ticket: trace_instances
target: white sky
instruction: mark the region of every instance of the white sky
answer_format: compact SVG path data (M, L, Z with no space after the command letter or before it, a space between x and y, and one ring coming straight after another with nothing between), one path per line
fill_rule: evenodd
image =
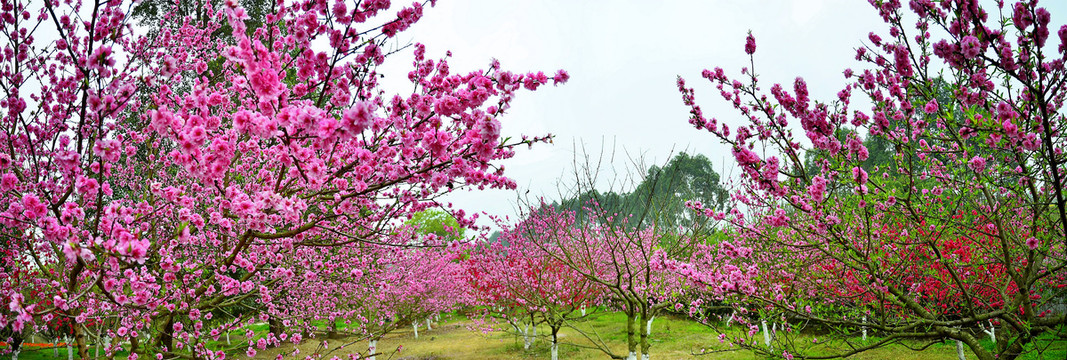
M732 161L728 148L719 144L711 135L688 125L688 108L683 105L674 81L679 74L697 89L697 98L707 116L734 125L740 123L739 114L726 104L709 82L699 76L704 68L723 67L731 77L739 77L741 68L750 65L743 49L745 34L751 29L757 40L756 69L766 90L773 83L791 84L797 75L805 78L814 99L830 100L846 84L841 71L848 67L862 68L853 58L857 47L866 42L868 32L875 31L887 39L886 27L867 1L851 0L586 1L566 0L519 1L483 0L446 0L425 11L423 19L398 39L425 43L428 57L437 58L452 50L451 69L457 73L486 68L491 58L499 59L503 68L515 72L568 70L572 79L565 85L520 93L509 112L502 120L504 135L537 134L553 133L556 142L520 150L514 159L504 162L507 175L518 182L521 192L555 198L557 180L572 170L573 144L583 142L595 150L616 143L616 154L644 154L648 164L663 164L672 153L683 151L707 155L720 175L730 176ZM462 191L445 198L468 211L515 216L515 191L490 191ZM386 63L393 67L381 69L389 81L404 81L410 68L409 50ZM1063 1L1045 1L1042 5L1050 7L1056 30L1063 22L1067 8ZM1058 43L1053 29L1049 43ZM617 168L628 163L617 157Z

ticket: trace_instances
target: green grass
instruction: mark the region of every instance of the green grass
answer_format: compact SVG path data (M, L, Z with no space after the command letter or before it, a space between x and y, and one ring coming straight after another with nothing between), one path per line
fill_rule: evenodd
M550 355L549 328L543 325L538 327L538 338L530 350L524 350L521 336L501 331L484 333L467 329L475 324L456 315L442 316L442 322L429 331L420 326L420 338L414 339L411 327L404 327L385 336L378 344L378 350L388 353L378 359L436 360L451 359L547 359ZM655 320L650 341L652 357L658 359L758 359L749 351L728 351L732 348L719 342L717 332L703 325L686 319L671 317L660 317ZM848 359L869 359L956 360L955 342L944 342L917 353L899 344L854 355ZM587 317L580 326L587 332L595 330L614 352L624 355L626 350L625 316L619 313L602 313ZM560 359L607 359L601 351L580 347L590 345L589 341L572 329L563 328L560 332ZM300 345L261 351L255 359L272 359L279 353L288 354L299 348L302 357L312 353L321 339L311 339ZM1067 354L1067 342L1053 343L1054 339L1050 335L1045 337L1045 345L1052 344L1053 349L1046 351L1039 357L1035 354L1023 359L1063 359ZM362 341L328 355L333 356L366 351L367 341ZM841 344L826 344L826 350L840 349ZM508 324L494 324L496 329L511 328ZM797 340L810 342L813 338L805 335ZM330 339L331 344L340 344L344 339ZM965 350L969 359L977 358L969 350ZM730 331L745 331L736 325ZM402 352L389 354L401 346ZM697 356L704 349L708 354ZM985 346L992 347L987 338ZM878 341L872 336L869 341Z
M424 324L420 324L419 338L415 340L411 327L406 326L392 332L379 341L378 350L387 353L378 360L509 359L547 359L550 355L549 327L542 325L537 328L538 338L529 350L524 350L521 336L503 331L481 332L481 325L456 314L442 314L440 322L434 324L433 330L426 330ZM732 348L719 342L717 333L710 328L696 322L681 318L665 316L655 319L650 340L652 357L656 359L758 359L749 351L724 351ZM896 345L869 351L848 357L852 359L956 360L956 345L951 340L931 346L920 353L900 345ZM611 350L619 354L626 354L625 316L620 313L596 313L581 321L580 328L587 332L595 331ZM560 359L607 359L601 351L581 347L592 345L587 339L572 329L565 328L560 331ZM1020 359L1034 360L1067 358L1067 342L1055 339L1053 334L1045 334L1027 350L1033 350L1035 345L1045 348L1040 354L1033 351ZM323 339L321 335L317 338L305 339L301 345L287 344L279 348L259 350L255 359L274 359L277 354L291 355L295 349L300 351L299 360L314 353ZM226 346L225 335L220 336L220 341L209 341L208 348L217 349L238 346L247 342L245 335L246 328L230 331L234 346ZM21 360L56 359L50 348L21 352ZM331 352L327 358L359 352L366 353L367 341L358 341L345 348ZM266 335L269 327L264 324L248 326L258 337ZM843 349L843 343L824 343L821 348L827 352ZM339 337L329 339L332 348L354 340L350 338ZM237 359L246 359L243 348L227 357ZM796 341L811 343L812 336L802 335ZM992 350L993 344L985 337L981 337L982 344ZM59 349L59 359L67 359L65 347ZM511 329L510 325L498 323L492 327ZM317 328L325 330L324 322L316 322ZM727 331L745 331L736 325ZM976 358L969 350L965 350L969 359ZM115 359L125 359L127 354L121 353ZM345 324L338 322L338 328L343 329ZM873 335L868 341L879 341ZM708 354L697 356L704 349ZM762 341L761 335L756 335L757 341Z

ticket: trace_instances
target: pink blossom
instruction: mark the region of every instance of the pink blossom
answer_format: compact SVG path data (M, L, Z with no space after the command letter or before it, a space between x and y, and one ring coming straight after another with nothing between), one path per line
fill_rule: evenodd
M249 75L249 84L256 93L262 98L273 98L280 94L283 86L280 82L279 76L275 70L268 68L261 68Z
M960 45L962 51L965 58L969 59L973 59L978 56L981 51L981 46L978 39L972 35L968 35L961 40Z
M853 167L852 169L853 179L857 184L861 186L866 184L868 180L868 174L863 168L859 167Z
M756 47L755 39L751 32L749 32L746 38L745 51L746 54L751 55L755 53Z
M557 71L557 72L553 78L554 84L555 85L565 84L569 79L570 77L569 73L566 71L561 69Z
M976 172L981 173L986 169L986 161L983 157L975 155L968 163L969 167Z
M16 175L11 173L5 173L0 180L0 191L7 191L15 189L15 188L18 183L18 179Z
M342 118L342 126L353 135L361 133L366 129L370 128L373 123L375 107L371 102L358 102L351 108L344 111Z
M928 114L932 114L938 112L939 106L939 105L936 99L932 99L923 107L924 111Z
M38 197L32 194L25 194L22 198L22 206L24 209L24 216L33 219L39 218L45 216L48 210L45 204L40 201Z
M1031 237L1026 240L1026 245L1032 250L1036 250L1040 245L1041 244L1039 240L1035 237Z

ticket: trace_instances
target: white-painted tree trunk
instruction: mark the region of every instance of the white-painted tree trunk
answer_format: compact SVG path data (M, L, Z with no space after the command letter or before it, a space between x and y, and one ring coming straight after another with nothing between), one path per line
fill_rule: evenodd
M12 360L18 360L19 352L20 354L20 349L19 349L12 351Z
M558 360L558 343L557 339L555 335L553 335L553 337L551 347L551 360Z
M414 332L414 338L417 339L418 337L418 322L413 322L412 324Z
M769 348L771 347L771 339L766 320L761 320L762 329L765 346Z
M627 360L637 360L637 357L635 352L630 352L627 357Z
M725 326L728 327L729 327L732 321L734 320L735 312L732 311L730 315L727 319Z
M73 360L74 358L74 354L72 348L71 342L69 337L64 337L64 342L66 343L66 347L68 356L68 360Z
M655 316L653 316L647 321L646 326L646 336L650 336L651 332L651 327L653 322L655 318Z
M957 340L956 343L956 347L958 360L966 360L964 345L961 341Z
M865 343L867 340L867 328L865 324L868 322L867 321L867 317L865 316L863 317L862 318L862 322L864 325L860 328L862 328L862 339Z
M584 305L582 305L580 309L581 313L581 316L586 316L586 306Z
M377 346L377 340L371 340L370 342L369 340L368 351L368 360L376 360Z
M53 348L53 354L54 358L58 358L59 356L59 352L58 350L59 348L57 344L53 344L52 350ZM59 339L57 338L56 337L55 342L59 342Z
M642 360L650 360L650 355L646 353L647 354L642 354Z
M982 330L982 331L988 335L989 335L990 339L991 342L996 343L996 339L995 328L991 322L991 320L988 329L986 329L983 325Z
M432 328L431 324L432 320L431 318L427 318L426 321L426 325L427 331L432 330Z
M231 345L230 334L229 330L227 330L226 333L226 339L227 345Z
M523 336L524 346L524 350L529 350L530 347L532 343L531 338L529 334L529 329L530 325L525 323L524 327L525 328L519 332L521 332ZM517 326L516 329L518 329Z

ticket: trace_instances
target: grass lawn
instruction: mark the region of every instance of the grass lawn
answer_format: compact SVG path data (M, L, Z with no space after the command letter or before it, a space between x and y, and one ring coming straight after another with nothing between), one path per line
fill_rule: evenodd
M378 360L509 359L550 359L549 329L541 325L537 331L539 337L530 350L524 350L522 336L500 331L484 333L472 322L455 315L442 316L442 321L431 330L420 327L419 338L415 340L411 327L406 327L392 332L378 342L378 349L386 354L378 356ZM712 352L716 350L730 350L728 346L719 343L718 334L701 324L681 318L658 317L653 324L651 353L653 359L757 359L750 351ZM921 352L916 352L901 346L893 346L861 353L849 359L956 360L956 347L954 341L935 345ZM616 353L626 354L625 316L617 312L592 316L585 323L584 332L594 328L599 335ZM575 330L565 328L560 331L560 359L608 359L600 350L582 348L592 344ZM314 353L321 339L309 339L300 345L260 351L255 359L274 359L278 353L290 354L297 347L303 355ZM359 352L366 353L367 341L360 341L328 354L342 357ZM1055 350L1044 353L1043 359L1064 359L1067 354L1067 343L1052 344ZM346 338L329 339L331 348L349 342ZM965 350L969 359L977 359L970 350ZM712 353L696 356L703 348ZM496 324L497 329L510 325ZM399 347L403 347L399 353L392 352Z
M538 338L530 350L524 350L522 337L502 331L483 332L477 323L458 315L442 315L440 323L435 323L433 330L426 330L424 324L420 324L419 338L415 339L411 327L405 327L392 332L379 341L378 350L386 354L378 356L377 360L498 359L550 359L549 329L543 325L537 329ZM703 325L682 318L660 317L655 320L651 339L653 359L757 359L752 353L747 351L723 351L731 348L718 342L718 334ZM921 352L915 352L902 346L894 346L868 351L849 358L853 359L956 360L956 349L954 341L932 346ZM602 313L593 315L583 322L583 331L590 333L594 330L616 353L626 354L625 316L618 313ZM573 329L564 328L560 332L560 359L608 359L600 350L584 348L592 343ZM254 359L274 359L279 354L289 355L299 349L301 356L322 352L320 338L306 339L299 346L288 343L282 347L258 351ZM348 354L366 353L368 342L350 338L339 337L328 339L331 349L343 344L352 344L328 353L327 359L333 356L345 359ZM1067 359L1067 342L1054 342L1050 336L1046 338L1052 349L1041 356L1029 356L1024 359ZM55 359L52 349L26 349L20 354L19 360ZM245 343L244 330L230 332L234 345ZM259 335L265 334L268 326L256 324L250 328ZM224 335L219 342L212 342L208 347L217 348L226 347ZM242 350L227 357L233 359L248 359ZM67 359L66 348L61 347L57 359ZM510 329L510 324L495 324L496 330L506 326ZM986 347L993 348L986 338L982 338ZM965 350L969 359L976 358L969 350ZM119 354L115 359L126 359L125 354ZM708 354L696 355L706 349ZM394 350L403 347L399 354ZM811 341L807 338L800 341Z

